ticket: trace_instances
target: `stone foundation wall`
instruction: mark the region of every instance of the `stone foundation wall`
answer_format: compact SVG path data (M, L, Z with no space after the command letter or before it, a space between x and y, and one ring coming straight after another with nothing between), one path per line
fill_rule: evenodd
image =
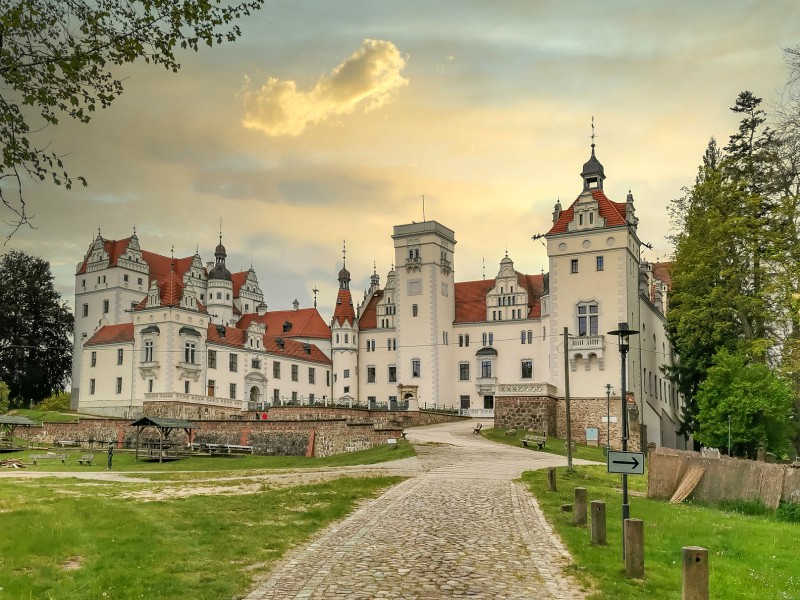
M351 422L359 423L370 422L380 426L387 426L391 428L427 425L459 421L470 418L454 414L446 414L428 411L387 411L377 410L371 411L364 408L356 408L329 406L282 406L278 407L270 407L267 411L269 420L306 420L345 419ZM254 414L247 419L256 418Z
M494 427L501 429L519 429L527 431L543 431L552 436L556 435L556 399L547 396L537 397L519 397L496 397L495 402L495 415Z
M237 408L212 405L202 405L194 403L172 401L168 402L143 401L143 416L185 419L189 421L202 420L216 420L235 419L242 420L247 415Z
M547 396L498 396L495 400L495 427L501 429L521 429L527 431L546 431L548 435L566 439L566 401L562 398L557 399ZM572 398L570 404L572 438L581 443L586 443L586 428L593 427L599 430L599 446L605 446L608 438L606 419L607 413L607 397L600 398ZM610 430L611 448L621 448L621 428L622 424L620 399L611 397L610 406ZM640 450L640 424L636 411L629 411L629 450L636 451ZM632 405L632 397L629 397L629 409Z

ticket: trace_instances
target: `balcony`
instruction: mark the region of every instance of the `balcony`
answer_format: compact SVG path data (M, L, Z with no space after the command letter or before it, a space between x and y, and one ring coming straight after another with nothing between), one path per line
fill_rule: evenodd
M406 268L408 272L413 271L417 271L421 270L421 265L422 263L420 257L416 257L412 258L406 258Z
M572 371L577 371L577 358L581 356L586 371L590 371L592 362L590 358L595 357L600 370L604 370L604 356L605 344L603 335L569 337L569 357L570 367Z
M480 377L476 379L476 385L477 391L479 395L494 395L495 390L497 383L497 377Z

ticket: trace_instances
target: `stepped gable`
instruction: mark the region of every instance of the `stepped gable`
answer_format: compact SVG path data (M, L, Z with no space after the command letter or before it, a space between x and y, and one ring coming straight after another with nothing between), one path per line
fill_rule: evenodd
M278 335L264 335L262 339L264 349L268 354L287 357L329 365L331 361L316 345L307 344ZM207 332L207 343L248 350L245 346L247 336L245 330L239 328L219 326L213 323L208 325ZM282 347L278 342L278 338L282 339ZM307 347L310 352L305 352Z
M263 323L266 327L267 334L289 338L297 337L321 339L330 339L331 335L330 327L325 323L316 308L304 308L296 310L289 310L269 311L262 316L255 313L244 314L237 324L237 328L246 330L252 322ZM287 332L283 332L283 325L288 321L292 326Z
M109 257L109 266L116 266L118 260L128 246L130 241L133 236L128 237L120 240L109 240L103 239L103 246L105 251ZM85 274L86 272L89 255L88 253L79 269L78 269L77 274Z
M106 325L100 328L83 346L117 343L128 342L133 342L134 338L134 328L133 323L126 323L114 325Z
M377 329L377 305L383 297L385 291L381 290L377 290L369 300L359 319L359 329L362 331L373 329Z
M626 226L626 204L614 202L607 197L601 189L596 189L591 191L591 195L598 203L598 208L600 217L604 218L606 227ZM548 232L547 235L558 234L567 232L568 224L572 222L574 218L574 205L578 198L569 207L561 213L557 221Z

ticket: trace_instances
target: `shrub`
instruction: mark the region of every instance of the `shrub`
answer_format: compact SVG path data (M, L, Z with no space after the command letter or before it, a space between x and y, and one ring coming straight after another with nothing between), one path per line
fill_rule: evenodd
M43 400L34 406L37 410L50 411L66 411L70 410L71 398L71 392L59 392Z
M752 500L721 500L718 505L720 509L729 512L735 512L746 515L766 515L771 511L758 499Z
M793 523L800 523L800 503L786 502L781 502L775 512L775 516L777 520Z

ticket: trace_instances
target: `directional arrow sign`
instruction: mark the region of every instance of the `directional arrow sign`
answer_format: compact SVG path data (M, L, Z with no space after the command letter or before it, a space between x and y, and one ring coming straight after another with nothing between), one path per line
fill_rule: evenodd
M644 453L640 452L616 451L609 451L607 459L607 469L609 473L628 474L638 474L640 475L644 473Z

